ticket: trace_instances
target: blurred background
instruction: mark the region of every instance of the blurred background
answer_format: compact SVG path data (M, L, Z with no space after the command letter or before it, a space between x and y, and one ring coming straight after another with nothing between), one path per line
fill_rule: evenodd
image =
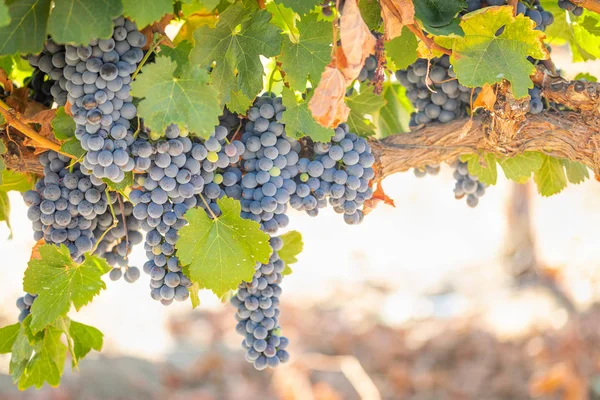
M135 284L108 281L108 289L79 313L72 311L71 318L95 326L104 333L104 350L85 359L77 372L66 371L60 388L19 392L7 374L9 357L0 356L0 400L51 399L172 399L183 400L244 399L334 400L343 399L411 399L415 400L476 399L600 399L600 267L600 248L596 235L600 220L600 186L594 178L549 199L538 196L533 185L516 185L500 178L498 185L489 189L475 210L453 197L454 182L449 168L442 168L440 175L418 179L410 172L395 175L382 182L388 195L395 200L396 208L381 204L358 227L347 227L340 216L327 209L317 219L290 210L290 229L302 232L305 247L283 284L281 325L290 342L291 363L274 370L259 372L244 360L232 307L208 293L201 293L201 306L193 311L188 303L165 307L150 298L146 275ZM16 323L18 312L14 302L22 293L22 277L34 242L25 207L18 193L11 192L13 239L5 225L0 228L1 277L0 282L0 326ZM552 54L556 62L571 77L580 72L598 72L600 63L569 65L558 49ZM143 266L143 248L134 251L132 265Z

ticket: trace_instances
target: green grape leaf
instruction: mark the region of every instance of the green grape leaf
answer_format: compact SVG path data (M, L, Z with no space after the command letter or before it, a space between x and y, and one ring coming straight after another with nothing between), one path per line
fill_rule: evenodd
M54 6L48 22L48 31L54 40L59 43L69 43L77 45L85 45L89 44L91 40L99 38L108 38L112 36L114 27L112 20L123 13L123 7L120 1L106 0L54 0Z
M140 29L162 18L165 14L173 12L173 0L123 0L124 15L135 21L137 25Z
M298 28L296 26L296 22L300 19L299 15L295 13L292 9L288 8L281 4L278 4L274 2L270 2L266 4L266 10L272 14L272 18L270 22L280 28L282 32L288 35L292 38L297 37L299 34Z
M34 336L31 332L29 325L31 321L31 315L28 315L20 325L20 329L11 349L11 358L9 366L9 371L15 383L17 383L25 371L27 364L31 358L34 350L30 341L33 342L38 341L43 339L43 333Z
M570 183L577 184L581 183L589 178L589 174L588 169L584 164L577 162L572 161L565 159L562 160L567 176L567 178Z
M458 13L467 7L466 0L421 0L414 3L416 17L424 24L425 28L429 27L443 27L450 24Z
M124 173L124 179L120 182L114 182L107 178L102 178L102 181L107 185L110 190L119 192L125 190L129 187L133 186L134 182L134 176L133 171Z
M76 128L76 124L71 116L67 114L64 107L58 107L55 118L51 122L53 132L56 139L61 140L67 140L74 137L74 133Z
M197 308L200 304L199 291L201 288L199 283L196 282L195 281L189 289L190 294L190 298L192 305L193 309Z
M11 325L0 328L0 354L7 354L12 352L12 348L17 339L19 333L21 329L20 322L15 324Z
M0 191L0 222L4 222L6 223L10 233L9 235L9 239L12 239L12 228L10 222L10 201L8 195L6 191Z
M103 333L94 327L70 320L70 322L68 333L73 343L72 355L73 357L73 362L75 366L92 350L101 351L103 344Z
M462 19L461 26L465 33L465 37L456 37L453 41L453 53L451 59L458 79L464 86L475 87L501 82L504 78L512 84L512 90L516 98L528 96L528 89L534 86L529 76L535 71L535 66L527 60L528 56L541 60L549 57L543 43L544 32L534 30L535 22L523 15L519 15L515 18L512 14L512 6L492 7L469 14Z
M376 30L381 24L381 9L378 0L360 0L359 4L358 4L361 15L368 28L372 30Z
M240 90L249 98L254 98L263 87L263 66L259 56L272 57L279 54L283 37L277 27L269 23L272 14L264 10L250 11L237 2L225 10L220 16L216 28L201 26L194 32L195 46L190 55L191 61L204 67L208 67L217 62L211 73L213 85L219 90L223 104L229 101L230 92Z
M222 112L218 99L218 93L208 82L210 77L207 71L193 65L186 65L180 75L176 75L177 64L168 57L158 57L154 64L146 65L142 74L132 84L132 95L141 99L138 108L138 113L154 131L164 132L168 125L175 123L187 128L196 135L208 138L218 124L218 116Z
M299 34L295 37L296 41L292 41L289 37L284 37L281 53L278 59L281 61L283 70L287 73L285 79L297 90L304 91L306 87L307 77L310 77L312 88L317 86L324 68L331 60L332 24L322 21L318 21L316 14L309 14L297 23Z
M198 282L203 287L211 290L221 299L228 291L236 288L239 283L251 280L255 271L254 267L257 262L267 263L271 254L271 248L269 242L269 235L261 231L258 223L240 217L241 207L240 202L224 196L216 202L222 212L218 218L212 220L203 208L191 208L185 215L188 225L183 227L179 232L179 239L176 244L177 256L183 265L187 276L194 282Z
M406 68L417 60L418 56L417 52L418 44L416 36L409 29L404 27L402 31L401 35L385 43L385 50L388 57L393 63L396 70L402 70Z
M435 36L451 36L460 37L464 36L464 32L460 25L460 18L455 18L447 25L440 27L436 27L424 25L425 30Z
M290 266L298 261L297 256L302 252L304 244L302 239L302 235L297 231L290 231L280 236L283 241L283 246L281 250L279 250L278 254L280 258L286 265L282 275L288 275L292 273Z
M81 146L80 141L76 137L72 137L61 145L61 152L71 155L78 159L83 157L87 153Z
M506 178L519 183L523 183L530 179L532 174L539 170L543 163L543 155L538 152L525 152L525 153L501 160L498 161L504 172Z
M574 80L584 80L588 82L597 82L598 80L597 78L589 73L578 73L574 78Z
M169 58L173 61L177 63L177 67L174 73L176 75L180 75L182 72L184 67L189 64L189 55L193 46L193 44L186 40L178 43L176 47L172 48L167 46L161 46L160 54Z
M14 53L36 53L41 51L47 34L47 23L52 0L9 0L5 2L9 8L10 20L10 24L0 27L0 55L10 55Z
M37 293L38 297L31 308L32 319L31 328L34 333L39 332L59 318L65 316L72 305L78 310L90 302L101 291L107 287L100 277L112 269L104 259L89 254L85 255L84 263L76 264L71 258L69 250L66 246L43 245L39 248L41 259L31 259L28 264L23 283L24 290L30 293Z
M468 162L469 173L474 176L478 177L479 180L487 185L495 185L497 180L497 161L496 156L490 153L485 153L482 160L479 155L475 154L462 155L460 158L462 162Z
M236 113L240 114L245 115L247 110L248 110L253 102L253 99L249 98L240 91L230 92L230 99L228 103L227 102L227 107L232 113Z
M30 387L35 386L38 390L47 382L50 386L55 387L59 386L61 376L63 372L67 353L67 347L61 342L62 331L54 327L49 327L44 330L43 340L34 342L33 347L35 354L31 359L27 361L23 374L19 377L18 386L19 390L24 390Z
M292 9L297 13L301 15L307 14L314 10L316 6L322 3L322 0L275 0L275 3L280 4Z
M9 9L5 3L4 1L0 1L0 27L4 27L10 24L11 20L11 15L10 17Z
M411 114L414 108L406 96L406 89L401 85L395 83L386 85L382 96L386 103L379 111L374 119L377 123L379 137L384 138L391 135L410 131L409 124Z
M566 44L569 44L571 50L573 62L581 62L600 58L600 34L595 34L600 27L600 15L587 10L578 18L572 13L568 13L559 8L556 1L543 1L543 8L554 15L554 22L546 28L547 43L557 46Z
M567 179L562 161L556 158L542 154L543 163L540 169L534 173L534 180L537 186L539 194L546 197L559 193L567 186Z
M366 85L362 85L360 94L354 92L353 95L347 98L347 104L350 109L350 112L346 123L348 124L350 131L363 136L370 136L375 134L375 126L365 115L373 116L386 104L386 100L381 96L375 94L372 87Z
M308 106L308 101L297 102L295 92L285 87L282 90L282 97L283 103L286 107L282 122L286 125L286 134L290 137L298 139L304 136L310 136L314 141L327 142L334 134L334 130L323 127L314 120Z

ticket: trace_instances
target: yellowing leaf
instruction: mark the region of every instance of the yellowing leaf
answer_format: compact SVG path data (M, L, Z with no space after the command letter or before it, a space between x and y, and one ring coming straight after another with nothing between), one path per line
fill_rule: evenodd
M544 59L548 58L548 53L543 44L544 32L534 30L536 23L524 15L512 16L513 7L507 6L501 7L489 7L465 16L460 24L466 36L453 38L453 53L451 58L458 80L464 85L470 87L478 87L488 84L500 83L504 78L511 83L513 92L516 98L521 98L528 95L528 89L534 86L529 76L535 72L535 66L526 58Z
M476 109L482 108L486 110L492 111L494 106L496 102L496 94L494 89L490 84L486 84L482 87L481 91L473 103L473 110L478 110Z

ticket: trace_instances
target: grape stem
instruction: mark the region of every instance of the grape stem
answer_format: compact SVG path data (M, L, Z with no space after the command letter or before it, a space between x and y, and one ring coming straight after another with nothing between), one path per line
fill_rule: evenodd
M26 136L40 145L40 147L52 150L71 158L76 158L72 155L62 152L59 144L48 139L41 135L28 125L20 120L17 116L16 111L3 101L0 99L0 113L5 119L7 124L15 128L24 135Z
M216 220L217 218L217 217L212 210L204 197L201 193L199 195L201 199L206 207L207 211L208 211L212 218Z
M158 39L156 39L150 50L146 53L144 57L132 75L131 78L132 82L136 77L149 58L158 48L162 43L164 41L165 37L161 35L159 35Z
M452 51L441 46L435 43L431 38L426 36L422 30L417 26L413 24L409 25L406 25L409 30L422 40L429 49L439 51L447 55L452 55Z

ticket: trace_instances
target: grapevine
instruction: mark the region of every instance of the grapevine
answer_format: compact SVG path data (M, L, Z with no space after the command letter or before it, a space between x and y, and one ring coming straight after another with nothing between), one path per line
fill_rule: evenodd
M600 172L596 143L600 134L600 87L592 73L568 81L553 64L551 44L568 42L575 62L600 57L598 43L579 43L581 37L596 41L600 21L598 0L374 1L255 1L201 2L161 1L162 6L142 0L138 10L119 0L89 14L81 4L66 13L64 0L45 10L30 0L0 6L0 56L20 56L2 66L0 169L3 179L17 177L31 225L35 245L23 279L23 296L16 300L18 322L0 329L1 350L11 354L11 375L19 388L58 386L68 352L75 368L85 355L102 347L103 335L93 327L70 320L69 311L83 308L113 282L148 285L148 298L167 306L180 301L199 307L199 290L208 290L232 307L231 329L242 335L243 357L259 371L301 358L286 335L284 288L302 246L288 227L299 212L318 218L330 210L360 235L360 225L380 203L394 205L380 184L391 174L412 170L416 177L442 175L447 163L454 177L454 196L474 208L503 171L508 179L521 183L533 178L540 194L547 197ZM51 362L58 375L41 370L36 358L64 336L68 344ZM129 258L137 245L145 251L144 265L133 265Z

